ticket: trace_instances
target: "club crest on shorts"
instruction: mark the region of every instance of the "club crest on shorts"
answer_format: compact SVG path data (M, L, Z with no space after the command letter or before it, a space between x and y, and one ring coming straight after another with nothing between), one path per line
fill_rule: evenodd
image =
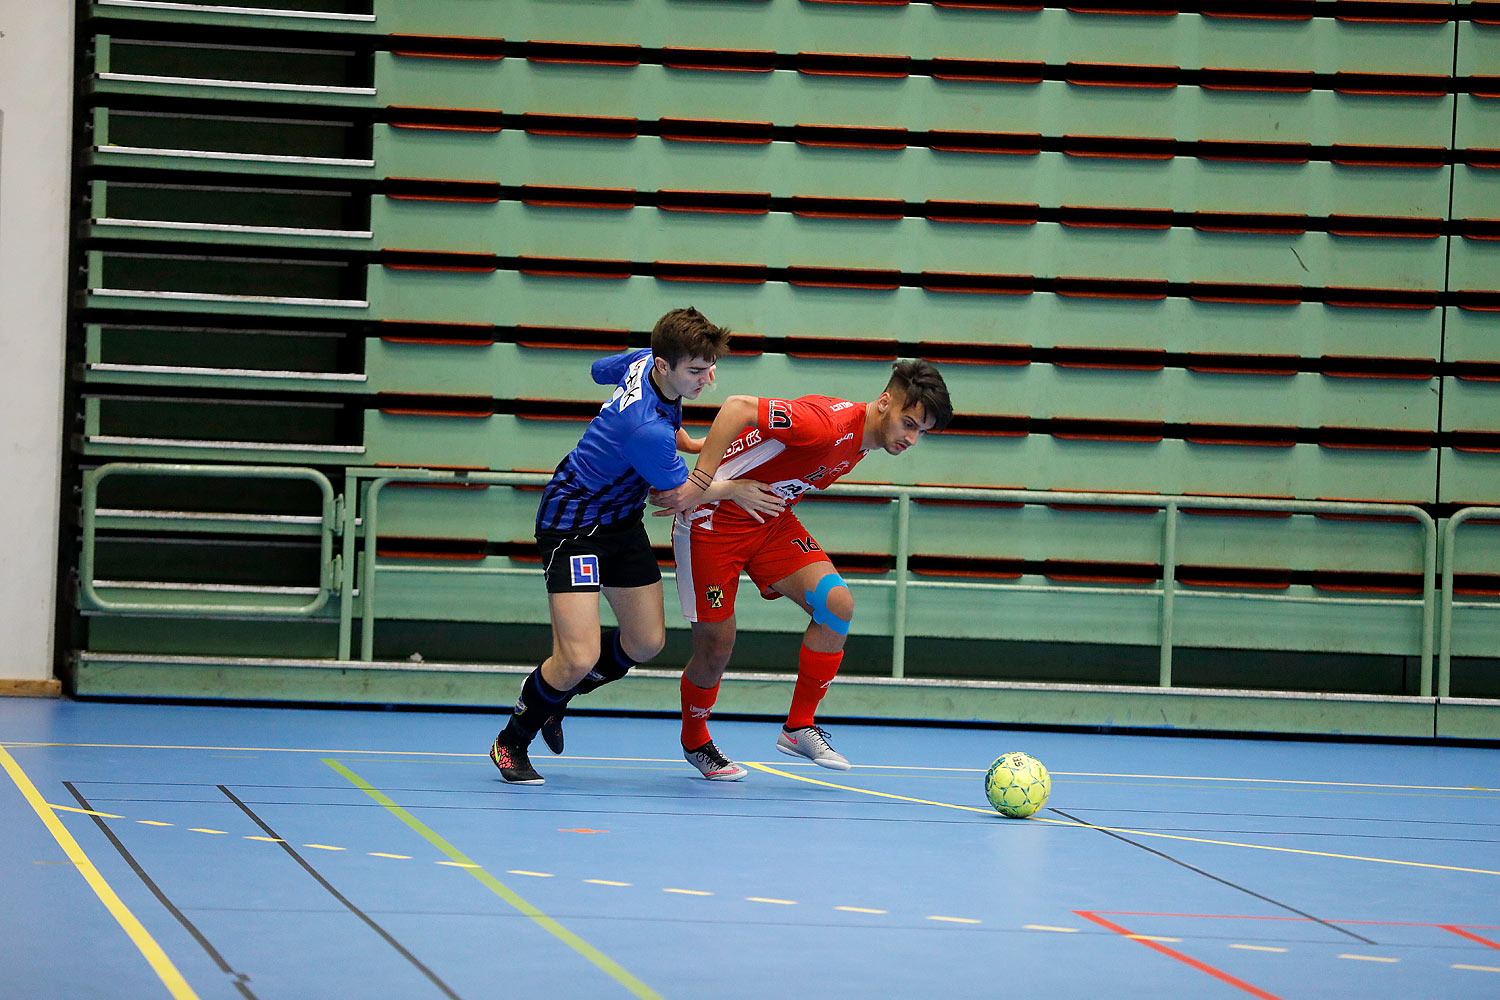
M705 597L710 607L714 609L722 608L723 605L724 595L722 588L716 584L707 586L705 593Z
M571 582L573 586L598 586L600 581L597 558L595 554L570 555Z

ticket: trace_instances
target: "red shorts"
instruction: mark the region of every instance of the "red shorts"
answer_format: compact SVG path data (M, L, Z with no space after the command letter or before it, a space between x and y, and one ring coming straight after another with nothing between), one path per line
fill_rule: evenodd
M763 524L736 518L728 524L720 518L711 530L704 528L705 518L699 518L688 528L681 516L674 519L673 536L677 587L684 616L691 622L722 622L733 615L740 572L745 570L766 600L781 596L770 587L807 565L828 560L826 555L790 510Z

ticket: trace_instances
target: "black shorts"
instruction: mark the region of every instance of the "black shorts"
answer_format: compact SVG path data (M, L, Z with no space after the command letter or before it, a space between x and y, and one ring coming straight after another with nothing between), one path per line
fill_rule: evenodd
M641 518L570 532L537 531L536 536L541 553L547 593L574 593L599 592L601 587L630 588L645 586L660 582L662 575Z

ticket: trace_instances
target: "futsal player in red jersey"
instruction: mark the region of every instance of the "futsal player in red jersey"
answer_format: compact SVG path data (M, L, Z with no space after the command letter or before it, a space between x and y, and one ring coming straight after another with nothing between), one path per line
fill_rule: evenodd
M806 491L829 487L876 447L896 456L917 443L925 433L944 429L953 415L948 391L939 370L923 360L897 361L885 390L874 402L860 403L819 395L786 400L737 395L725 400L705 439L694 470L721 480L753 477L787 501L787 510L759 522L730 504L714 503L693 507L669 506L653 495L660 516L675 514L673 538L678 590L685 617L692 623L693 650L680 682L684 757L711 780L737 780L749 772L722 755L711 739L706 725L737 636L734 612L740 572L745 570L766 600L786 596L812 616L803 638L791 707L776 744L781 753L805 757L824 767L847 771L849 762L829 746L826 732L814 722L816 709L840 665L853 611L853 594L791 508Z

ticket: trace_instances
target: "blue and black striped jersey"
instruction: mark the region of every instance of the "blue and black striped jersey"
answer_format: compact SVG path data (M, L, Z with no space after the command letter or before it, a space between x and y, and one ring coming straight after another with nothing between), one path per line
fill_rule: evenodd
M536 525L538 531L575 531L639 516L649 488L666 491L678 487L687 479L688 468L676 449L676 433L682 422L681 400L664 401L649 378L653 358L649 349L639 349L600 359L591 366L592 379L602 385L617 384L613 394L590 423L576 447L561 461L542 495Z

